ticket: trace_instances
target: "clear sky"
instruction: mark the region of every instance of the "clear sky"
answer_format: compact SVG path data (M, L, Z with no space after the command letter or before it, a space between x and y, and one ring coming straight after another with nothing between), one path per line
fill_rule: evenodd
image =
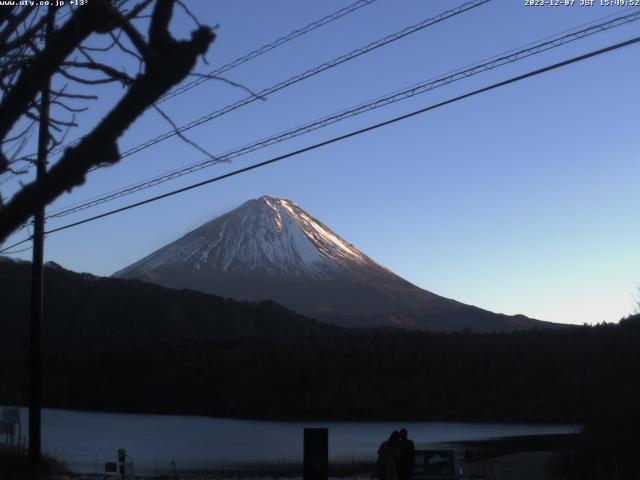
M638 208L640 204L639 66L640 46L634 46L478 96L377 131L134 210L49 236L46 241L46 258L74 270L107 276L240 203L264 194L291 199L372 258L423 289L489 310L566 323L614 321L631 312L640 275ZM189 131L188 137L217 154L598 18L623 11L617 7L553 7L527 7L522 0L497 0L389 45ZM463 2L450 0L378 0L373 4L227 73L226 77L257 91ZM50 223L49 228L241 167L465 92L507 77L639 35L640 21L434 91L234 160L232 164L215 166L130 197ZM200 23L219 25L217 39L198 71L205 72L351 3L347 0L299 1L189 1ZM64 206L197 161L204 156L175 137L91 175L86 184L55 202L52 208ZM210 81L161 105L181 125L245 96L243 91L218 81ZM156 112L148 112L120 141L122 151L171 128ZM110 86L92 111L83 116L81 131L92 125L122 91ZM177 9L173 25L176 34L186 35L195 25Z

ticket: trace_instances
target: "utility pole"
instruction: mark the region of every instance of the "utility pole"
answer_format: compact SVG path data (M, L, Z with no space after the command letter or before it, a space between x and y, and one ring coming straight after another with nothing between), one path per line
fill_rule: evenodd
M41 454L41 419L42 397L42 330L43 308L43 258L44 236L44 206L34 214L34 225L32 259L30 329L30 345L29 368L30 372L29 399L29 480L40 480ZM44 79L41 95L39 118L39 129L36 178L36 182L42 181L47 169L47 156L49 132L50 87L51 81L49 77ZM47 13L45 48L50 46L49 39L54 27L55 11L54 6L49 6Z

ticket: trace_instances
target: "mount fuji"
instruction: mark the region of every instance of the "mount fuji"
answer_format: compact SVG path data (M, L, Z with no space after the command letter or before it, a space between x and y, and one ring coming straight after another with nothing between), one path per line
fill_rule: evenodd
M290 200L264 196L246 202L239 207L207 223L114 274L121 278L134 278L168 287L193 289L239 300L254 300L271 299L287 307L319 320L349 327L393 326L397 327L451 331L467 328L477 331L512 330L554 325L520 315L512 316L495 313L449 299L419 288L378 264Z

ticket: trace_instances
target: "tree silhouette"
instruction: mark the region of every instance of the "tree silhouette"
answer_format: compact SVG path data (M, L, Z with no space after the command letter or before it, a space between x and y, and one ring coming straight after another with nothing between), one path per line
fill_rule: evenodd
M199 56L206 53L215 36L210 27L198 25L188 40L176 40L168 30L176 3L190 13L179 0L143 0L133 4L127 1L92 0L83 5L73 8L68 16L59 18L44 44L47 16L56 14L53 8L14 6L1 7L0 14L0 173L4 178L24 174L33 159L21 154L39 120L38 110L40 94L47 81L55 80L51 92L51 102L57 113L52 115L48 123L49 130L48 149L60 148L69 129L77 125L76 115L87 109L76 104L97 99L96 90L99 85L117 82L123 86L124 92L115 105L78 141L63 149L59 158L40 180L25 184L6 202L0 198L0 243L29 219L35 211L51 202L63 193L85 183L87 172L96 167L115 164L120 158L117 141L145 110L153 106L157 100L191 73ZM138 72L131 76L121 64L124 55L138 62ZM137 25L142 22L149 25L145 36ZM105 45L95 46L101 37L109 42Z

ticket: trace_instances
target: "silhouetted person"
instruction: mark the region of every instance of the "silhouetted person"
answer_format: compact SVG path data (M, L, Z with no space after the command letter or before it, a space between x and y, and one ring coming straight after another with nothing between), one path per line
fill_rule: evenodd
M414 442L408 438L406 429L402 428L399 433L400 435L399 446L400 454L400 458L398 466L398 474L399 480L411 480L415 463L415 449Z
M390 436L388 440L383 442L378 449L378 458L376 464L376 468L375 477L381 480L398 480L398 465L400 458L400 449L399 445L400 439L400 434L398 431L394 431Z

